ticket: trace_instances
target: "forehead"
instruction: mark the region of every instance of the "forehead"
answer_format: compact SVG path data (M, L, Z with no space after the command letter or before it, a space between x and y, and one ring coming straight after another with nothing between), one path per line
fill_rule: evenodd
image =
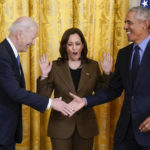
M126 16L125 21L130 20L137 20L135 16L137 12L135 11L130 11L132 12L128 12Z
M36 26L34 26L29 29L30 31L29 32L37 33L38 29Z
M32 26L34 27L30 27L27 31L24 31L25 34L29 36L34 37L37 35L38 29L36 26Z
M69 36L69 37L68 41L75 40L80 40L81 42L81 40L80 36L76 33L72 34Z

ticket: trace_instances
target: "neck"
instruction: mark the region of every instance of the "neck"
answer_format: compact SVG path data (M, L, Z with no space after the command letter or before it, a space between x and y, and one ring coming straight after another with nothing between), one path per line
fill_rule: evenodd
M17 43L13 36L9 35L8 37L11 41L17 50L18 50Z
M141 37L140 40L134 41L135 44L139 44L147 38L149 34L149 31L148 33Z
M80 68L81 66L81 60L74 61L70 60L69 59L68 64L70 68L75 70L76 69Z

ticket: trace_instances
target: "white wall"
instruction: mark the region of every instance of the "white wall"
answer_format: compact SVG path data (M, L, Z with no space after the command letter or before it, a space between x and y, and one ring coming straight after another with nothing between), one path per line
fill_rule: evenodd
M130 7L139 6L140 5L140 1L142 0L129 0L130 4Z

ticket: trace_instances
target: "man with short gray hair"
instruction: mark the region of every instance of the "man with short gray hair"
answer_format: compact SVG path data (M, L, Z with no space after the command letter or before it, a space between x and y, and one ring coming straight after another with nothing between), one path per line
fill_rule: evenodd
M93 106L105 103L113 100L118 97L122 94L123 90L125 91L124 101L122 107L119 119L117 125L114 138L114 150L150 150L150 35L149 31L150 23L150 12L147 8L141 7L134 7L129 10L126 16L124 29L127 34L128 40L133 43L121 49L118 53L117 59L116 61L115 70L109 83L108 87L98 92L94 95L91 95L85 98L81 98L75 95L70 93L74 99L70 104L77 111L84 106Z

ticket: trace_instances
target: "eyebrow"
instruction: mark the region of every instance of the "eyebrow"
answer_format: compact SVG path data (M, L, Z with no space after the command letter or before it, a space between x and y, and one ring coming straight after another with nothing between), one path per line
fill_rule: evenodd
M131 21L130 20L126 20L123 22L127 23L131 23Z

